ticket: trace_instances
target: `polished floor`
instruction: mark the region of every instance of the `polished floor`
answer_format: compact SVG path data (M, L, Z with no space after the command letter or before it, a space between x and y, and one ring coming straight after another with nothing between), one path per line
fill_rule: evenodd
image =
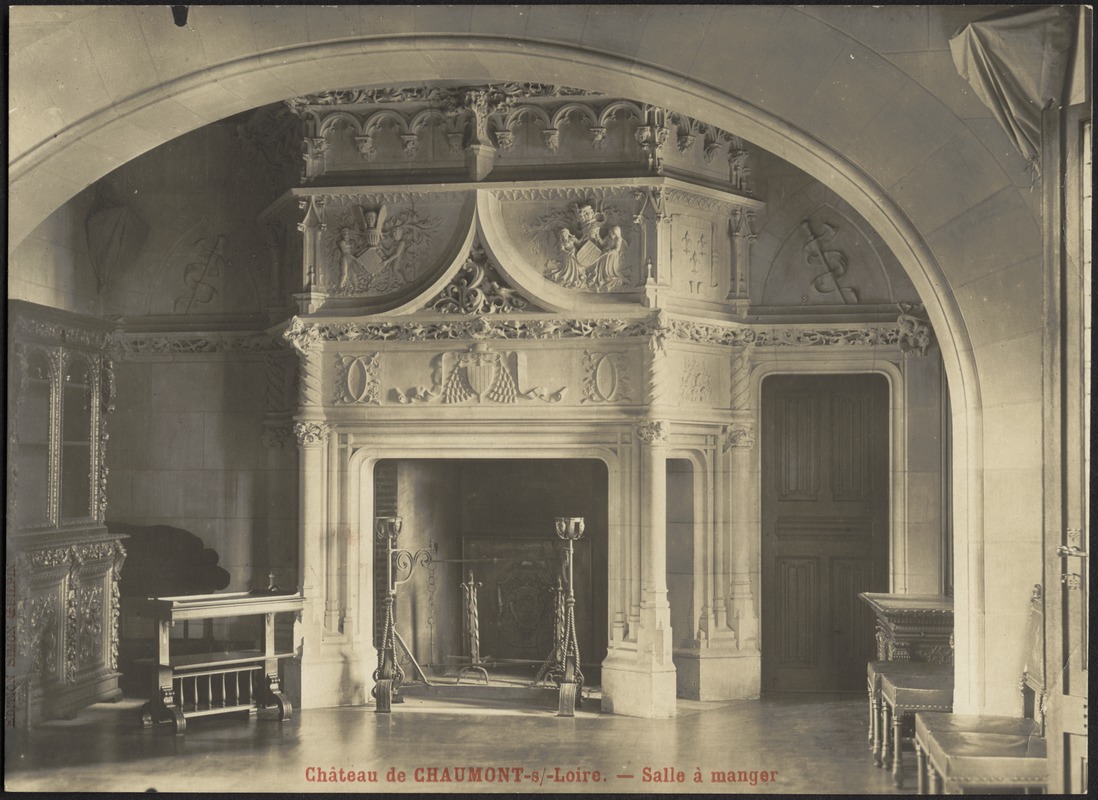
M184 737L142 729L137 723L138 700L92 706L73 721L51 721L22 736L5 736L5 788L10 791L70 791L309 792L313 791L430 792L615 792L875 794L895 793L888 771L874 767L866 744L865 701L861 695L770 695L761 700L712 703L680 701L676 718L644 720L580 710L574 718L559 718L551 711L515 707L501 708L413 697L388 716L363 708L298 710L286 723L226 716L190 720Z

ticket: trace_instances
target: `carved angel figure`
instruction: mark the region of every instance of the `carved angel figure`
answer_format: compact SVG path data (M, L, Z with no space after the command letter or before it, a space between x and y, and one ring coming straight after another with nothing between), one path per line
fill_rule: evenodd
M439 220L420 217L414 210L408 209L389 215L384 204L374 210L355 206L353 215L343 219L337 235L328 238L329 261L338 266L339 282L331 291L338 295L384 294L399 289L416 278L416 247L428 243L432 229L438 225Z

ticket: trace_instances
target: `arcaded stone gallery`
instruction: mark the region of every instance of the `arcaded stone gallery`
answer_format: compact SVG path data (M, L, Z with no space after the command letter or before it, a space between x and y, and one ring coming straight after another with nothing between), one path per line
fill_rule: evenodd
M1091 287L1091 10L1082 7L404 6L18 7L10 10L6 788L20 790L795 792L799 793L1086 791Z

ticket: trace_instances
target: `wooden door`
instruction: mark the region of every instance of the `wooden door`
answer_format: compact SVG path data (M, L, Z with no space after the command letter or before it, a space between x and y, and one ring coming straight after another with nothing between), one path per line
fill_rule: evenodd
M884 377L876 375L846 375L838 376L776 376L764 380L762 418L762 688L773 691L864 690L865 663L875 656L874 620L868 608L857 596L862 591L888 591L888 388Z

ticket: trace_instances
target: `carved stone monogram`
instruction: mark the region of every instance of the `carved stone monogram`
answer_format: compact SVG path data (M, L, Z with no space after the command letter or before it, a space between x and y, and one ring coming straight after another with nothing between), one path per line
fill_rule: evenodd
M858 292L853 288L844 286L839 282L845 275L849 266L847 256L841 251L834 249L825 249L825 245L835 238L836 228L826 223L822 224L823 233L815 233L807 219L802 221L801 226L807 240L804 246L804 252L806 263L813 274L811 281L812 292L817 296L836 304L858 304ZM802 299L802 303L807 304L810 296L806 294Z
M507 352L493 351L484 343L475 343L467 351L442 353L435 360L432 388L421 387L405 392L396 389L392 390L398 402L405 404L437 400L444 404L458 404L474 399L479 403L486 399L495 403L514 403L521 399L553 403L561 401L566 391L565 386L552 393L538 386L525 391L521 389L524 360L521 353L514 351Z
M631 402L630 394L630 380L625 370L625 354L618 352L593 352L585 350L583 361L585 371L584 386L584 395L580 402L602 403Z
M689 402L703 403L712 400L712 377L710 372L702 361L695 358L688 357L683 361L682 375L680 386L680 397Z
M174 314L188 314L209 311L222 286L222 276L228 265L225 260L225 254L227 238L223 233L197 239L193 244L193 253L190 261L183 266L182 278L185 290L175 298L172 309Z
M380 404L380 386L378 375L380 357L377 352L358 356L347 356L336 353L335 404Z
M437 218L423 216L413 207L397 210L391 214L384 203L374 209L356 205L349 208L327 208L323 236L329 264L328 293L337 296L378 296L392 293L414 282L420 275L420 260L441 220Z
M523 225L525 235L532 242L537 253L546 258L544 273L547 278L567 288L609 292L628 287L631 269L621 264L623 251L626 245L622 231L631 225L626 216L617 208L610 206L599 209L593 200L569 204L568 208L554 211L541 217L533 223Z
M518 292L507 285L494 265L489 261L484 247L478 242L474 242L468 257L453 279L427 307L438 312L472 315L507 313L523 310L538 310Z

